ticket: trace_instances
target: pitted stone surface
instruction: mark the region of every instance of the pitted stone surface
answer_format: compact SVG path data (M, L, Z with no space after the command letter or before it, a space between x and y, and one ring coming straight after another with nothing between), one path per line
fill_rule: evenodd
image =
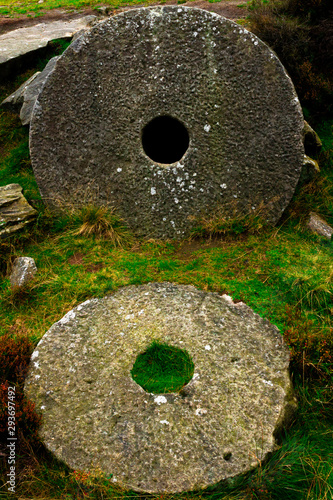
M175 492L204 487L248 470L258 464L275 446L273 434L282 424L293 405L288 369L289 353L277 328L257 315L243 303L234 304L230 297L201 291L193 287L166 283L152 283L147 285L126 287L105 298L89 300L69 312L46 333L32 354L30 371L25 386L26 395L36 403L43 416L40 434L47 448L73 468L83 470L99 468L121 486L149 492ZM156 395L145 392L131 377L130 372L137 357L154 340L160 340L186 350L192 357L195 366L193 378L180 392Z
M166 6L131 10L100 23L74 42L63 54L39 97L32 121L30 140L32 163L42 196L51 206L60 201L84 203L83 191L88 188L95 193L96 202L114 205L135 231L142 234L157 237L182 237L187 235L194 224L193 216L207 214L223 205L231 215L255 210L262 203L267 206L267 219L276 222L291 199L300 174L304 153L302 141L303 119L300 105L291 81L274 53L254 35L235 23L210 12L186 7ZM143 127L156 116L171 116L184 124L190 136L189 148L179 162L167 165L154 162L144 152L141 141Z

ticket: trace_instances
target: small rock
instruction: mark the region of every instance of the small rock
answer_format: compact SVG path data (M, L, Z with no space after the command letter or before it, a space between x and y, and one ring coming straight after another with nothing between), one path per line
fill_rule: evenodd
M320 169L317 161L313 159L306 155L304 155L304 159L301 171L299 182L299 184L306 184L313 180L316 175L320 172Z
M109 6L101 6L96 9L97 13L100 15L106 16L109 15L112 10Z
M330 240L333 233L333 228L323 219L317 214L311 211L309 220L307 224L307 228L311 231Z
M313 156L316 157L319 153L322 147L322 143L318 135L310 125L304 120L303 137L304 143L305 153L311 157Z
M29 125L31 119L33 108L37 98L45 83L47 78L54 68L59 56L55 56L49 61L42 72L37 72L12 94L3 101L0 106L11 111L19 112L21 121L23 125Z
M11 184L0 187L0 238L3 238L16 231L22 228L34 218L37 214L36 210L31 207L25 198L22 193L22 187L18 184Z
M12 289L20 288L26 285L30 281L32 280L37 271L37 268L34 259L30 257L20 257L15 259L13 266L12 272L10 276L10 283Z

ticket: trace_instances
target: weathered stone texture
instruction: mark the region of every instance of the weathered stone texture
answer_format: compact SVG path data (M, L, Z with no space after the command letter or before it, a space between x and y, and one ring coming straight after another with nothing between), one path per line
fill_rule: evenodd
M258 464L276 446L273 435L285 422L285 416L294 406L288 372L289 353L277 328L257 315L243 303L234 304L230 297L197 290L193 287L166 283L154 283L146 285L126 287L105 298L89 300L69 312L45 334L32 355L30 371L25 386L26 395L35 402L43 417L40 435L48 449L73 468L86 470L99 468L121 486L149 492L175 492L204 487L248 470ZM186 350L191 356L195 366L193 379L179 392L161 395L149 394L133 381L130 373L137 356L147 348L153 340L160 340Z
M11 111L18 112L22 123L22 125L29 125L31 118L34 105L39 94L43 87L48 76L54 68L58 57L53 57L47 64L42 72L37 72L27 81L23 84L13 93L2 102L0 106Z
M13 289L20 288L24 287L27 283L33 279L37 271L37 268L34 259L30 257L19 257L15 259L10 277L11 288Z
M84 204L83 190L88 186L95 191L97 203L114 205L137 233L159 237L182 237L188 234L193 224L192 216L207 214L221 205L230 207L230 213L254 211L261 202L267 205L267 219L274 223L278 220L291 198L300 175L304 152L302 140L303 120L300 105L291 81L274 53L254 35L231 21L204 10L173 6L130 10L100 23L74 42L63 54L39 97L32 120L30 140L33 167L42 196L53 206L59 200ZM144 152L141 142L142 128L154 118L162 115L172 116L185 125L190 135L190 146L180 161L167 165L154 162Z
M11 184L0 187L0 238L3 238L21 229L34 218L37 214L36 210L29 205L22 193L22 187L18 184Z
M333 228L322 218L317 214L314 212L310 212L309 220L308 220L307 224L307 228L312 232L329 240L331 239L333 232Z

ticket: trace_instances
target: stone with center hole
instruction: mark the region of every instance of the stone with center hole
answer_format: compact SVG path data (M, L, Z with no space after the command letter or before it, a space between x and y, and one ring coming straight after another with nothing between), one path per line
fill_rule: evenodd
M30 146L32 165L43 198L50 207L81 206L93 199L96 205L112 205L137 234L157 238L185 238L196 225L201 217L210 218L221 211L224 218L257 214L273 224L278 221L293 195L304 159L302 111L292 83L275 54L253 34L229 20L205 10L179 6L161 6L151 8L131 9L97 24L88 32L77 38L58 60L36 102L30 128Z
M168 283L151 283L146 285L126 287L102 299L92 299L78 306L52 326L39 343L32 355L30 369L25 386L25 393L43 416L40 436L47 448L72 468L87 471L99 469L125 488L152 493L170 493L203 488L225 479L248 471L263 461L276 446L275 435L286 425L293 401L288 370L289 352L278 329L257 315L243 303L234 304L230 297L198 290L193 287Z

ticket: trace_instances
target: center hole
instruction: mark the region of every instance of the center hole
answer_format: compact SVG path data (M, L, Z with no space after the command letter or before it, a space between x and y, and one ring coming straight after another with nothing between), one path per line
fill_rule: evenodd
M158 116L149 122L144 128L142 134L142 142L143 148L148 157L157 163L170 164L179 161L183 156L188 148L189 144L189 135L185 126L178 120L170 116Z
M192 360L187 351L167 344L154 341L143 353L139 354L135 362L131 371L131 375L134 381L146 391L150 393L161 394L171 392L177 392L192 379L194 369L194 365Z

